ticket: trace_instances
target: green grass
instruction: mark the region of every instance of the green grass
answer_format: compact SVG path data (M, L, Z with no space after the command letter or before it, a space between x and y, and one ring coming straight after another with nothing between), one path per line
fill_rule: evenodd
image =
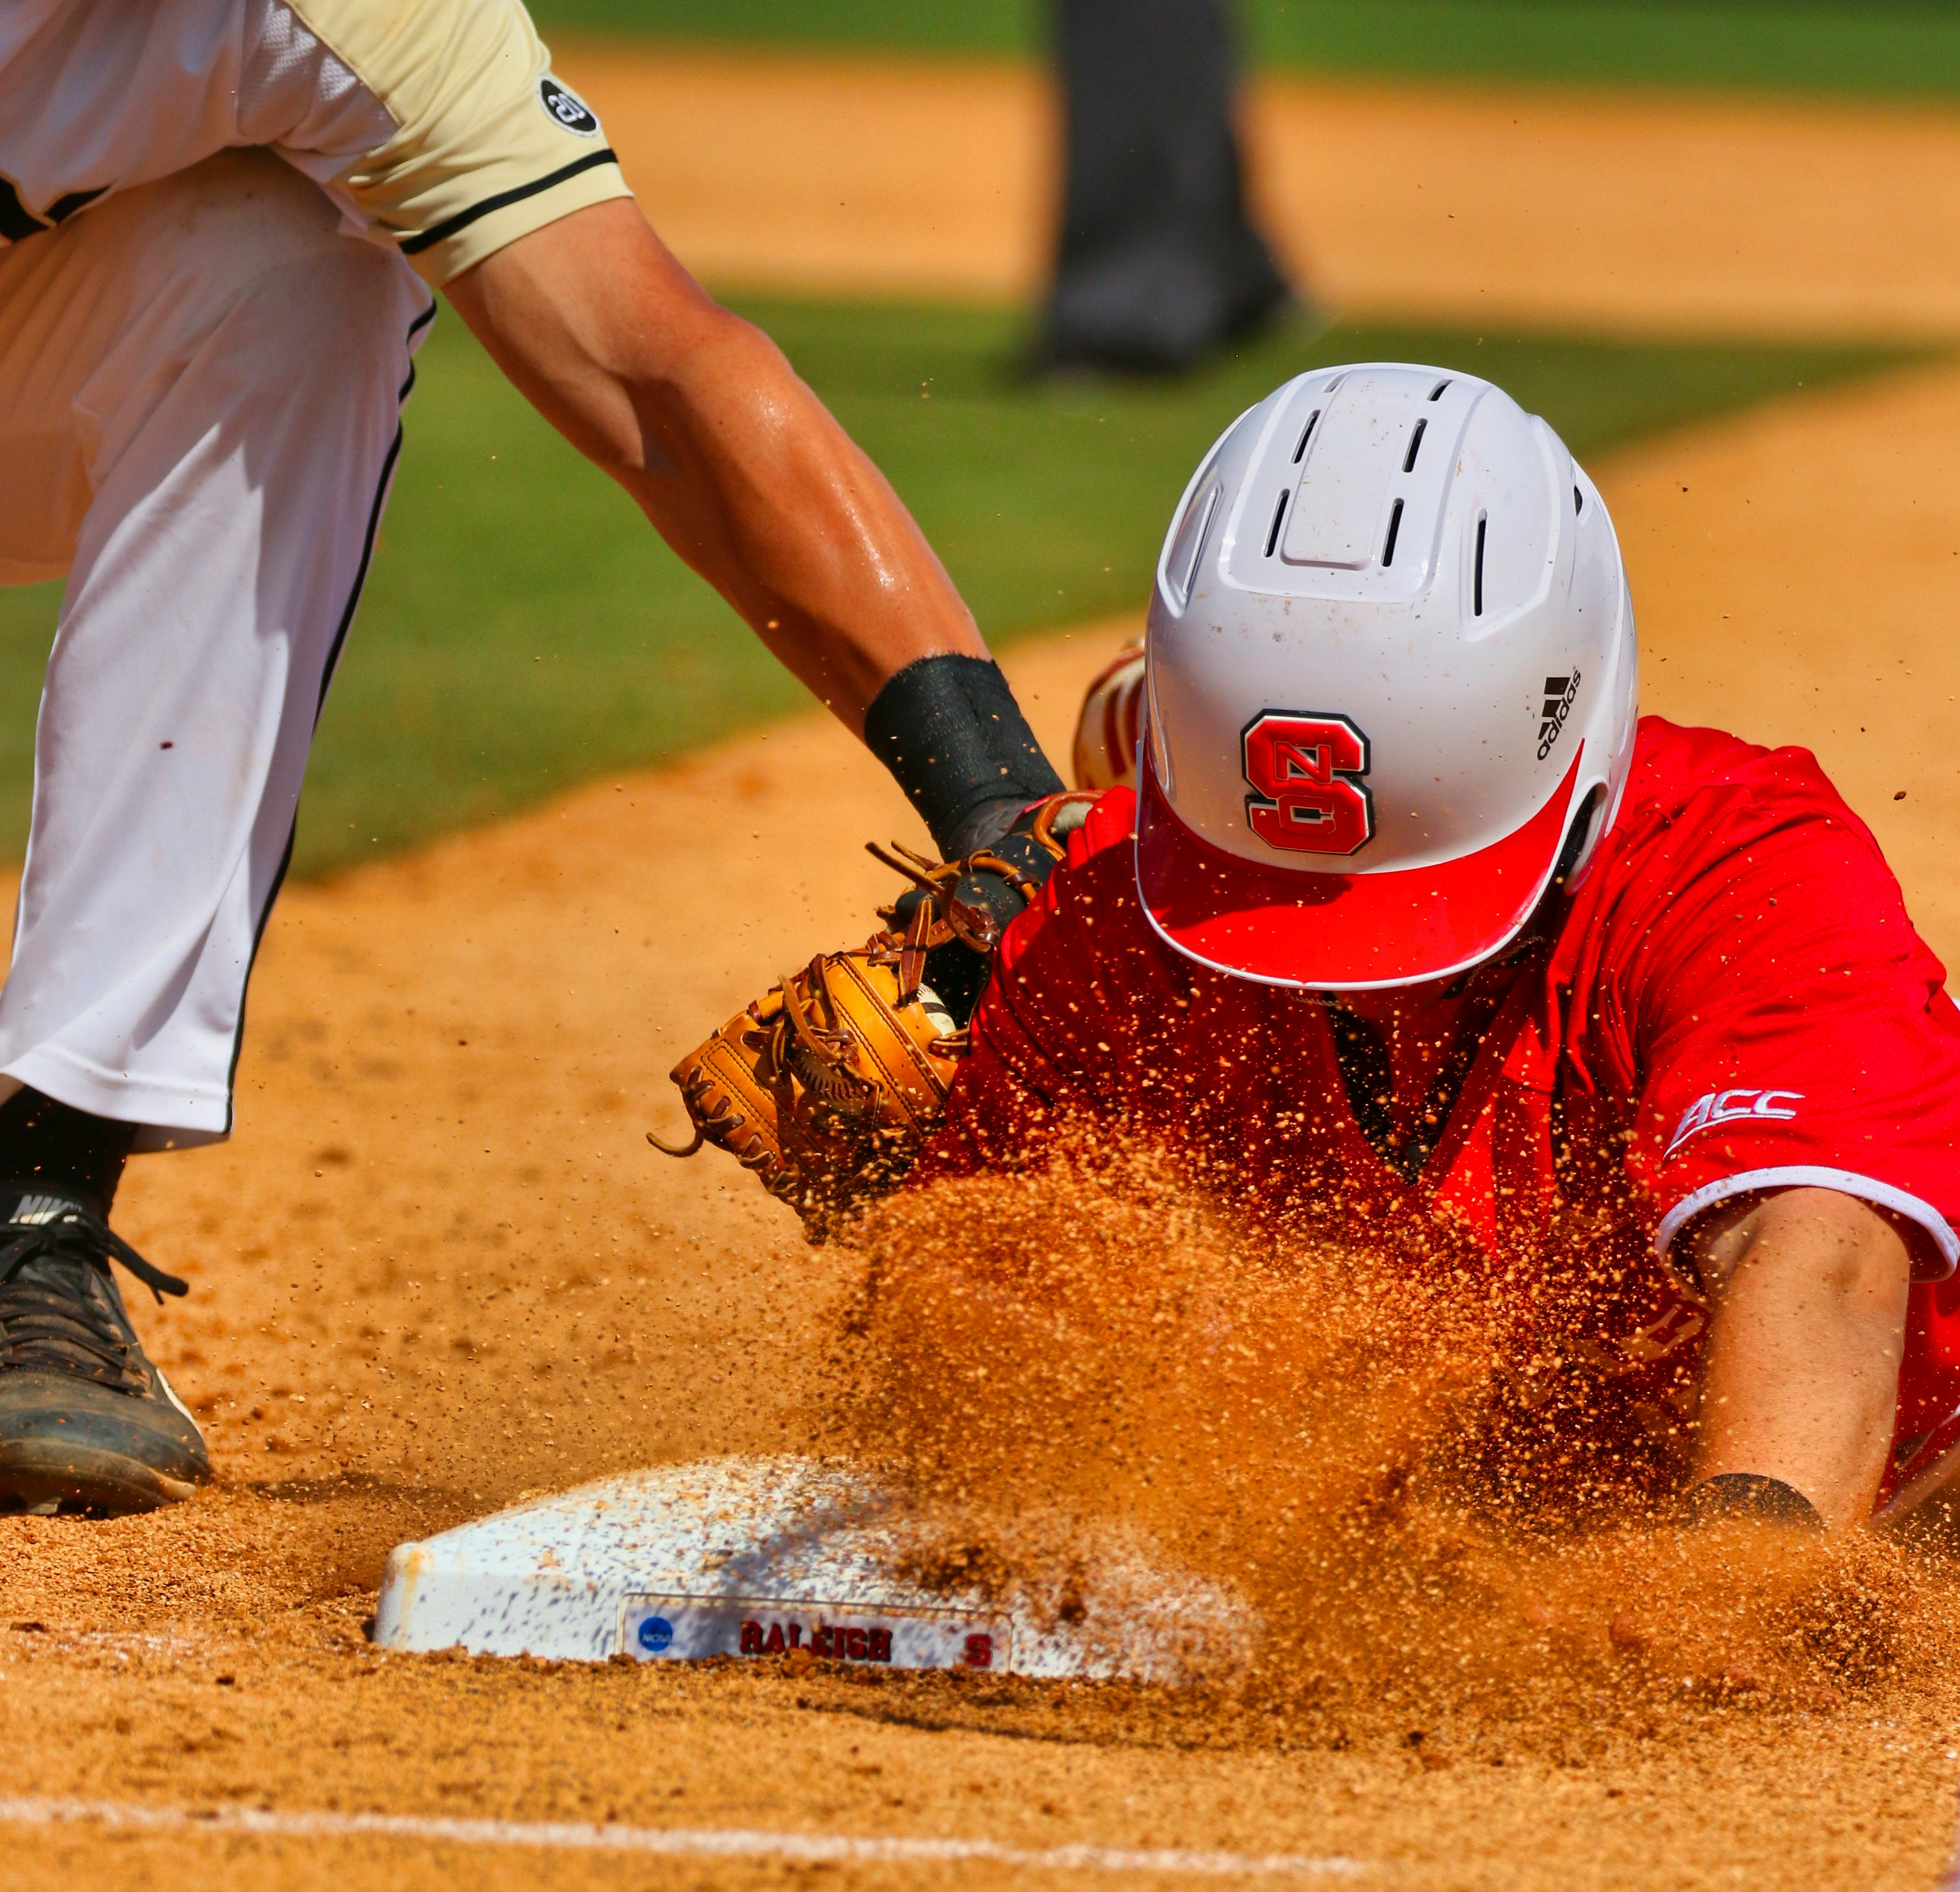
M800 690L713 594L667 553L624 495L574 454L508 387L458 321L445 315L424 350L403 463L367 593L325 714L302 812L297 869L311 874L515 810L578 781L669 756L798 705ZM1423 359L1487 374L1549 419L1582 457L1654 429L1901 359L1897 352L1701 345L1653 346L1371 327L1278 334L1206 373L1180 382L1026 387L1007 373L1019 329L1005 311L772 303L746 304L893 479L943 554L991 640L1141 604L1167 514L1197 458L1230 419L1293 371L1343 358ZM25 829L33 703L57 603L52 587L0 595L0 851L17 858Z
M792 47L888 48L913 51L1019 55L1036 50L1042 44L1043 10L1032 0L527 0L533 18L545 35L567 31L592 32L695 43Z
M1249 59L1255 64L1322 72L1933 96L1960 94L1960 10L1949 0L1728 0L1728 4L1684 5L1681 0L1242 0L1239 10ZM684 41L797 47L885 48L916 52L1024 55L1044 49L1045 10L1025 0L533 0L545 31L587 30Z

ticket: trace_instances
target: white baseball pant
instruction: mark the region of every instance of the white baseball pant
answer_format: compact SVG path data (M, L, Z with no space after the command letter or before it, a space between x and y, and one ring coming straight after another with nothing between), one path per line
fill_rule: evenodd
M250 964L285 868L312 733L361 587L395 464L413 352L434 311L431 295L396 254L340 231L338 214L315 186L266 153L237 151L104 202L0 253L0 582L68 577L39 710L32 818L10 970L0 996L0 1074L79 1109L140 1125L138 1149L201 1143L227 1135Z

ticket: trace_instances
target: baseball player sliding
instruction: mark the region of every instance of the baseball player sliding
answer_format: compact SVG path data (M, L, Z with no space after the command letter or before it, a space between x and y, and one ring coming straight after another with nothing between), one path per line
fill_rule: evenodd
M1195 1153L1255 1217L1456 1274L1479 1299L1520 1309L1519 1345L1488 1442L1499 1465L1548 1467L1565 1502L1635 1503L1836 1527L1920 1503L1959 1470L1960 1018L1878 847L1809 756L1637 715L1634 617L1617 540L1599 494L1550 429L1485 381L1446 370L1377 365L1317 372L1288 383L1233 425L1193 476L1163 549L1142 663L1099 680L1080 744L1092 779L1119 776L1063 843L1059 802L1034 824L1052 869L1020 877L908 864L921 889L864 949L822 958L705 1046L675 1074L702 1133L729 1145L816 1224L909 1167L909 1183L1039 1159L1060 1134L1119 1127ZM967 1028L945 997L978 946L991 973ZM1102 749L1142 689L1142 756Z
M628 490L669 543L729 599L777 655L890 765L948 855L1025 844L1007 832L1027 803L1059 788L947 575L893 492L759 332L714 305L669 254L634 205L596 116L562 83L517 0L6 0L0 6L0 581L68 580L40 713L32 825L0 1034L0 1505L123 1511L185 1496L208 1468L199 1430L142 1351L119 1298L112 1259L155 1291L183 1291L110 1233L107 1220L126 1156L227 1136L248 973L285 866L311 734L357 602L402 441L399 414L439 288L540 411Z

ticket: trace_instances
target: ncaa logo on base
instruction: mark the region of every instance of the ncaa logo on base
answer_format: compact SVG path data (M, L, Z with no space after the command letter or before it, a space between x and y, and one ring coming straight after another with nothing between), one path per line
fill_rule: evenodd
M649 1616L639 1623L638 1639L642 1648L651 1654L660 1655L670 1647L674 1638L671 1623L660 1616Z
M1698 1132L1717 1124L1752 1119L1793 1120L1797 1113L1787 1106L1803 1100L1803 1094L1787 1090L1735 1088L1704 1094L1691 1105L1681 1120L1663 1155L1663 1161Z

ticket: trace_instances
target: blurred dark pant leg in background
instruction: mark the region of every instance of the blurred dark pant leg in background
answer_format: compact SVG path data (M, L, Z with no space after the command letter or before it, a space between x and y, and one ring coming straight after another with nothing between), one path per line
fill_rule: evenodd
M1247 215L1232 110L1235 78L1230 27L1223 0L1057 0L1060 63L1066 97L1066 190L1056 269L1036 365L1167 371L1188 368L1220 345L1251 330L1289 301L1289 287Z

